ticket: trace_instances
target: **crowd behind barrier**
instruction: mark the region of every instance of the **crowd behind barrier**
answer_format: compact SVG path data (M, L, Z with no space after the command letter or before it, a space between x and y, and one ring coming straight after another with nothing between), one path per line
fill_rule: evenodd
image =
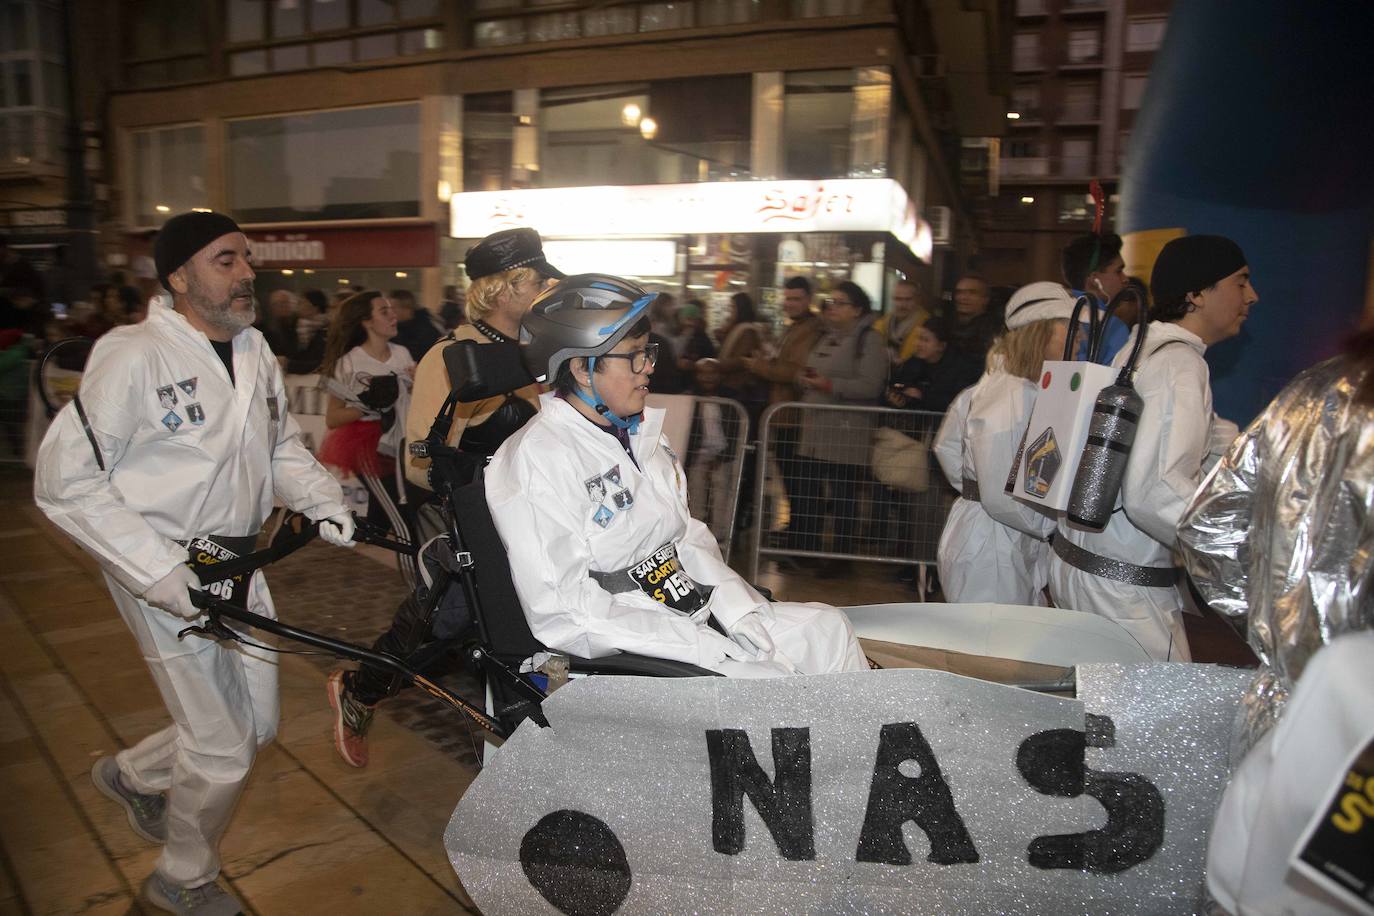
M944 414L924 411L784 402L771 407L761 416L759 453L753 503L753 548L748 565L749 576L757 577L760 557L804 557L833 561L865 560L897 565L934 566L944 521L957 494L947 483L929 449Z

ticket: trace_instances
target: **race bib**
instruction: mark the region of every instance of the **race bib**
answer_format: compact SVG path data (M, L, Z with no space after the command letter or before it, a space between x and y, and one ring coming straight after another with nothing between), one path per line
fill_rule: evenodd
M257 542L255 537L204 536L191 539L188 543L188 565L196 572L227 560L236 559L252 550ZM247 594L250 583L251 574L241 574L203 585L204 590L211 595L241 609L247 610Z
M668 543L629 568L627 572L638 588L655 600L679 614L691 616L705 606L709 594L694 582L683 569L673 543Z

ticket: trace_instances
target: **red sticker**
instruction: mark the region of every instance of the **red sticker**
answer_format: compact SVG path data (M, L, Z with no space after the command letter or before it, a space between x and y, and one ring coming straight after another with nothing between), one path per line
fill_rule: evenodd
M1047 389L1051 383L1052 375L1050 371L1046 371L1043 376L1041 384L1043 389Z

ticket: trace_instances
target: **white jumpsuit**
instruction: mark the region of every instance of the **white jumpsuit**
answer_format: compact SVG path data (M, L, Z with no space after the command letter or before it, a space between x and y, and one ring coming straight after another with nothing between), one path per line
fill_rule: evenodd
M196 887L216 878L219 868L218 843L258 749L275 736L278 712L276 662L266 653L193 636L178 641L176 634L190 622L136 598L189 558L183 543L199 535L255 536L273 507L273 497L316 520L344 512L340 487L300 442L299 427L286 411L287 399L279 366L257 329L246 329L232 339L235 385L206 337L156 298L144 323L112 330L94 346L79 392L107 471L101 471L73 403L57 414L40 447L35 476L36 502L49 518L102 563L113 599L138 643L175 724L116 755L121 774L141 793L168 792L166 845L155 867L170 883ZM263 576L254 575L247 598L247 608L265 616L276 616Z
M963 481L977 481L980 500L958 499L952 508L939 543L939 574L946 600L952 603L1044 604L1043 591L1047 578L1048 549L1046 539L1055 524L1049 516L1005 493L1005 486L1034 403L1036 387L1029 381L1000 370L987 372L968 393L967 411L961 443L958 481L945 469L953 484L963 492ZM959 422L960 400L956 399L937 437L937 453L943 465L953 464L951 447L939 444L954 437L943 426Z
M1208 465L1234 425L1217 420L1213 412L1209 370L1203 356L1205 345L1196 335L1174 323L1151 322L1134 385L1144 404L1116 508L1103 532L1090 532L1062 522L1057 536L1104 557L1146 567L1171 567L1178 522L1198 487ZM1178 586L1163 588L1125 583L1079 570L1052 554L1050 560L1050 590L1057 606L1103 615L1126 629L1154 660L1189 661L1190 656L1181 616L1185 604ZM1120 350L1113 364L1123 365L1130 346Z
M559 397L545 393L538 415L502 445L486 470L486 493L495 524L508 552L513 580L534 636L545 645L578 656L595 658L623 651L681 661L739 676L781 674L785 669L767 660L741 662L726 658L727 638L707 625L711 615L728 629L747 613L758 611L779 652L804 674L868 669L847 617L837 609L818 603L769 603L725 563L708 528L688 513L686 478L680 463L661 433L664 411L646 407L638 433L630 437L636 460L632 460L614 435L604 431ZM662 579L664 545L674 545L681 572L711 593L704 606L679 612L671 607L684 581L675 574L671 583ZM651 580L639 587L605 589L590 574L644 568Z

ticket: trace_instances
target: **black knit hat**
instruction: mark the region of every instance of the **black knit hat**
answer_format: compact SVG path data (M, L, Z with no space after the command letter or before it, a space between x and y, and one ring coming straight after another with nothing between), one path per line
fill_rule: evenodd
M469 280L474 281L483 277L523 267L533 268L546 277L561 280L566 276L547 262L542 249L542 241L538 233L529 227L498 231L488 236L469 249L465 257L465 266Z
M1166 244L1156 259L1151 278L1151 292L1156 303L1164 304L1181 300L1186 294L1204 289L1245 267L1248 262L1240 247L1230 239L1215 235L1191 235L1175 239Z
M170 291L169 276L192 258L195 254L215 240L228 233L241 232L240 228L233 219L221 213L209 211L190 211L173 217L166 222L159 231L155 240L153 256L158 278L164 287Z

